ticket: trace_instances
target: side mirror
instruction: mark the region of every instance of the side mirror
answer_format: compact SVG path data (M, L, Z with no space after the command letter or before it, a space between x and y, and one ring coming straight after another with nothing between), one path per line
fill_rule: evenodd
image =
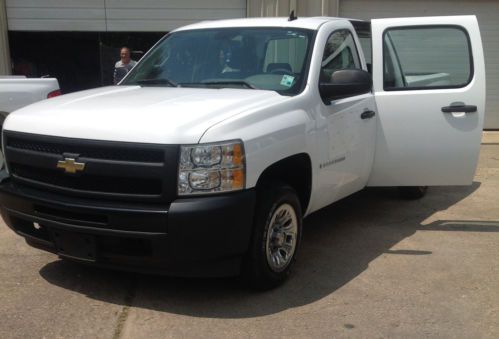
M372 79L371 74L363 70L355 69L345 69L336 71L332 74L330 82L321 82L319 86L319 91L321 96L325 103L329 104L330 101L370 92L372 88Z

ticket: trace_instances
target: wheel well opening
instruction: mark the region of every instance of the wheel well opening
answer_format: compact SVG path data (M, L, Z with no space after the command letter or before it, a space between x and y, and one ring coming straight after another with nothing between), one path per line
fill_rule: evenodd
M268 167L260 176L257 183L257 187L261 187L264 183L275 182L282 182L287 184L294 188L298 195L303 213L307 210L310 199L312 182L312 175L311 160L308 154L302 153L281 160Z

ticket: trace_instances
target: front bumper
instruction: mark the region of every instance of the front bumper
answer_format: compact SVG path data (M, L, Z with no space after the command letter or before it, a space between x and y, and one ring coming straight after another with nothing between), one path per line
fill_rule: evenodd
M1 214L8 226L18 234L24 237L31 246L56 253L61 257L97 266L140 272L148 272L182 276L223 276L238 275L242 257L249 247L252 230L255 196L254 190L247 190L236 193L174 200L171 204L142 205L72 198L20 186L7 179L0 184L0 206Z

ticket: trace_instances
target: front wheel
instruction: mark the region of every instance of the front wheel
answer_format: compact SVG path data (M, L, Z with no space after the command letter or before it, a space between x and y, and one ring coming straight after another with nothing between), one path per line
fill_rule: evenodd
M275 287L284 282L289 275L297 254L297 250L300 244L302 225L302 214L299 200L294 189L289 186L283 184L266 186L259 190L253 234L249 252L245 264L245 272L251 286L263 290Z

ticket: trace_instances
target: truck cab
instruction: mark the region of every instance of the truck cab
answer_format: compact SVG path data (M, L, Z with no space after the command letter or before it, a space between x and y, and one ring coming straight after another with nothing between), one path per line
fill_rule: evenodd
M367 186L401 186L421 197L425 186L471 184L477 162L485 105L485 72L479 28L475 16L380 19L367 22L337 18L290 18L243 19L205 22L176 29L158 42L118 85L66 95L25 108L9 116L4 125L3 146L6 162L0 187L1 213L7 224L31 245L55 253L64 258L104 267L190 276L213 276L243 274L255 288L272 288L285 281L291 271L301 239L303 217Z

